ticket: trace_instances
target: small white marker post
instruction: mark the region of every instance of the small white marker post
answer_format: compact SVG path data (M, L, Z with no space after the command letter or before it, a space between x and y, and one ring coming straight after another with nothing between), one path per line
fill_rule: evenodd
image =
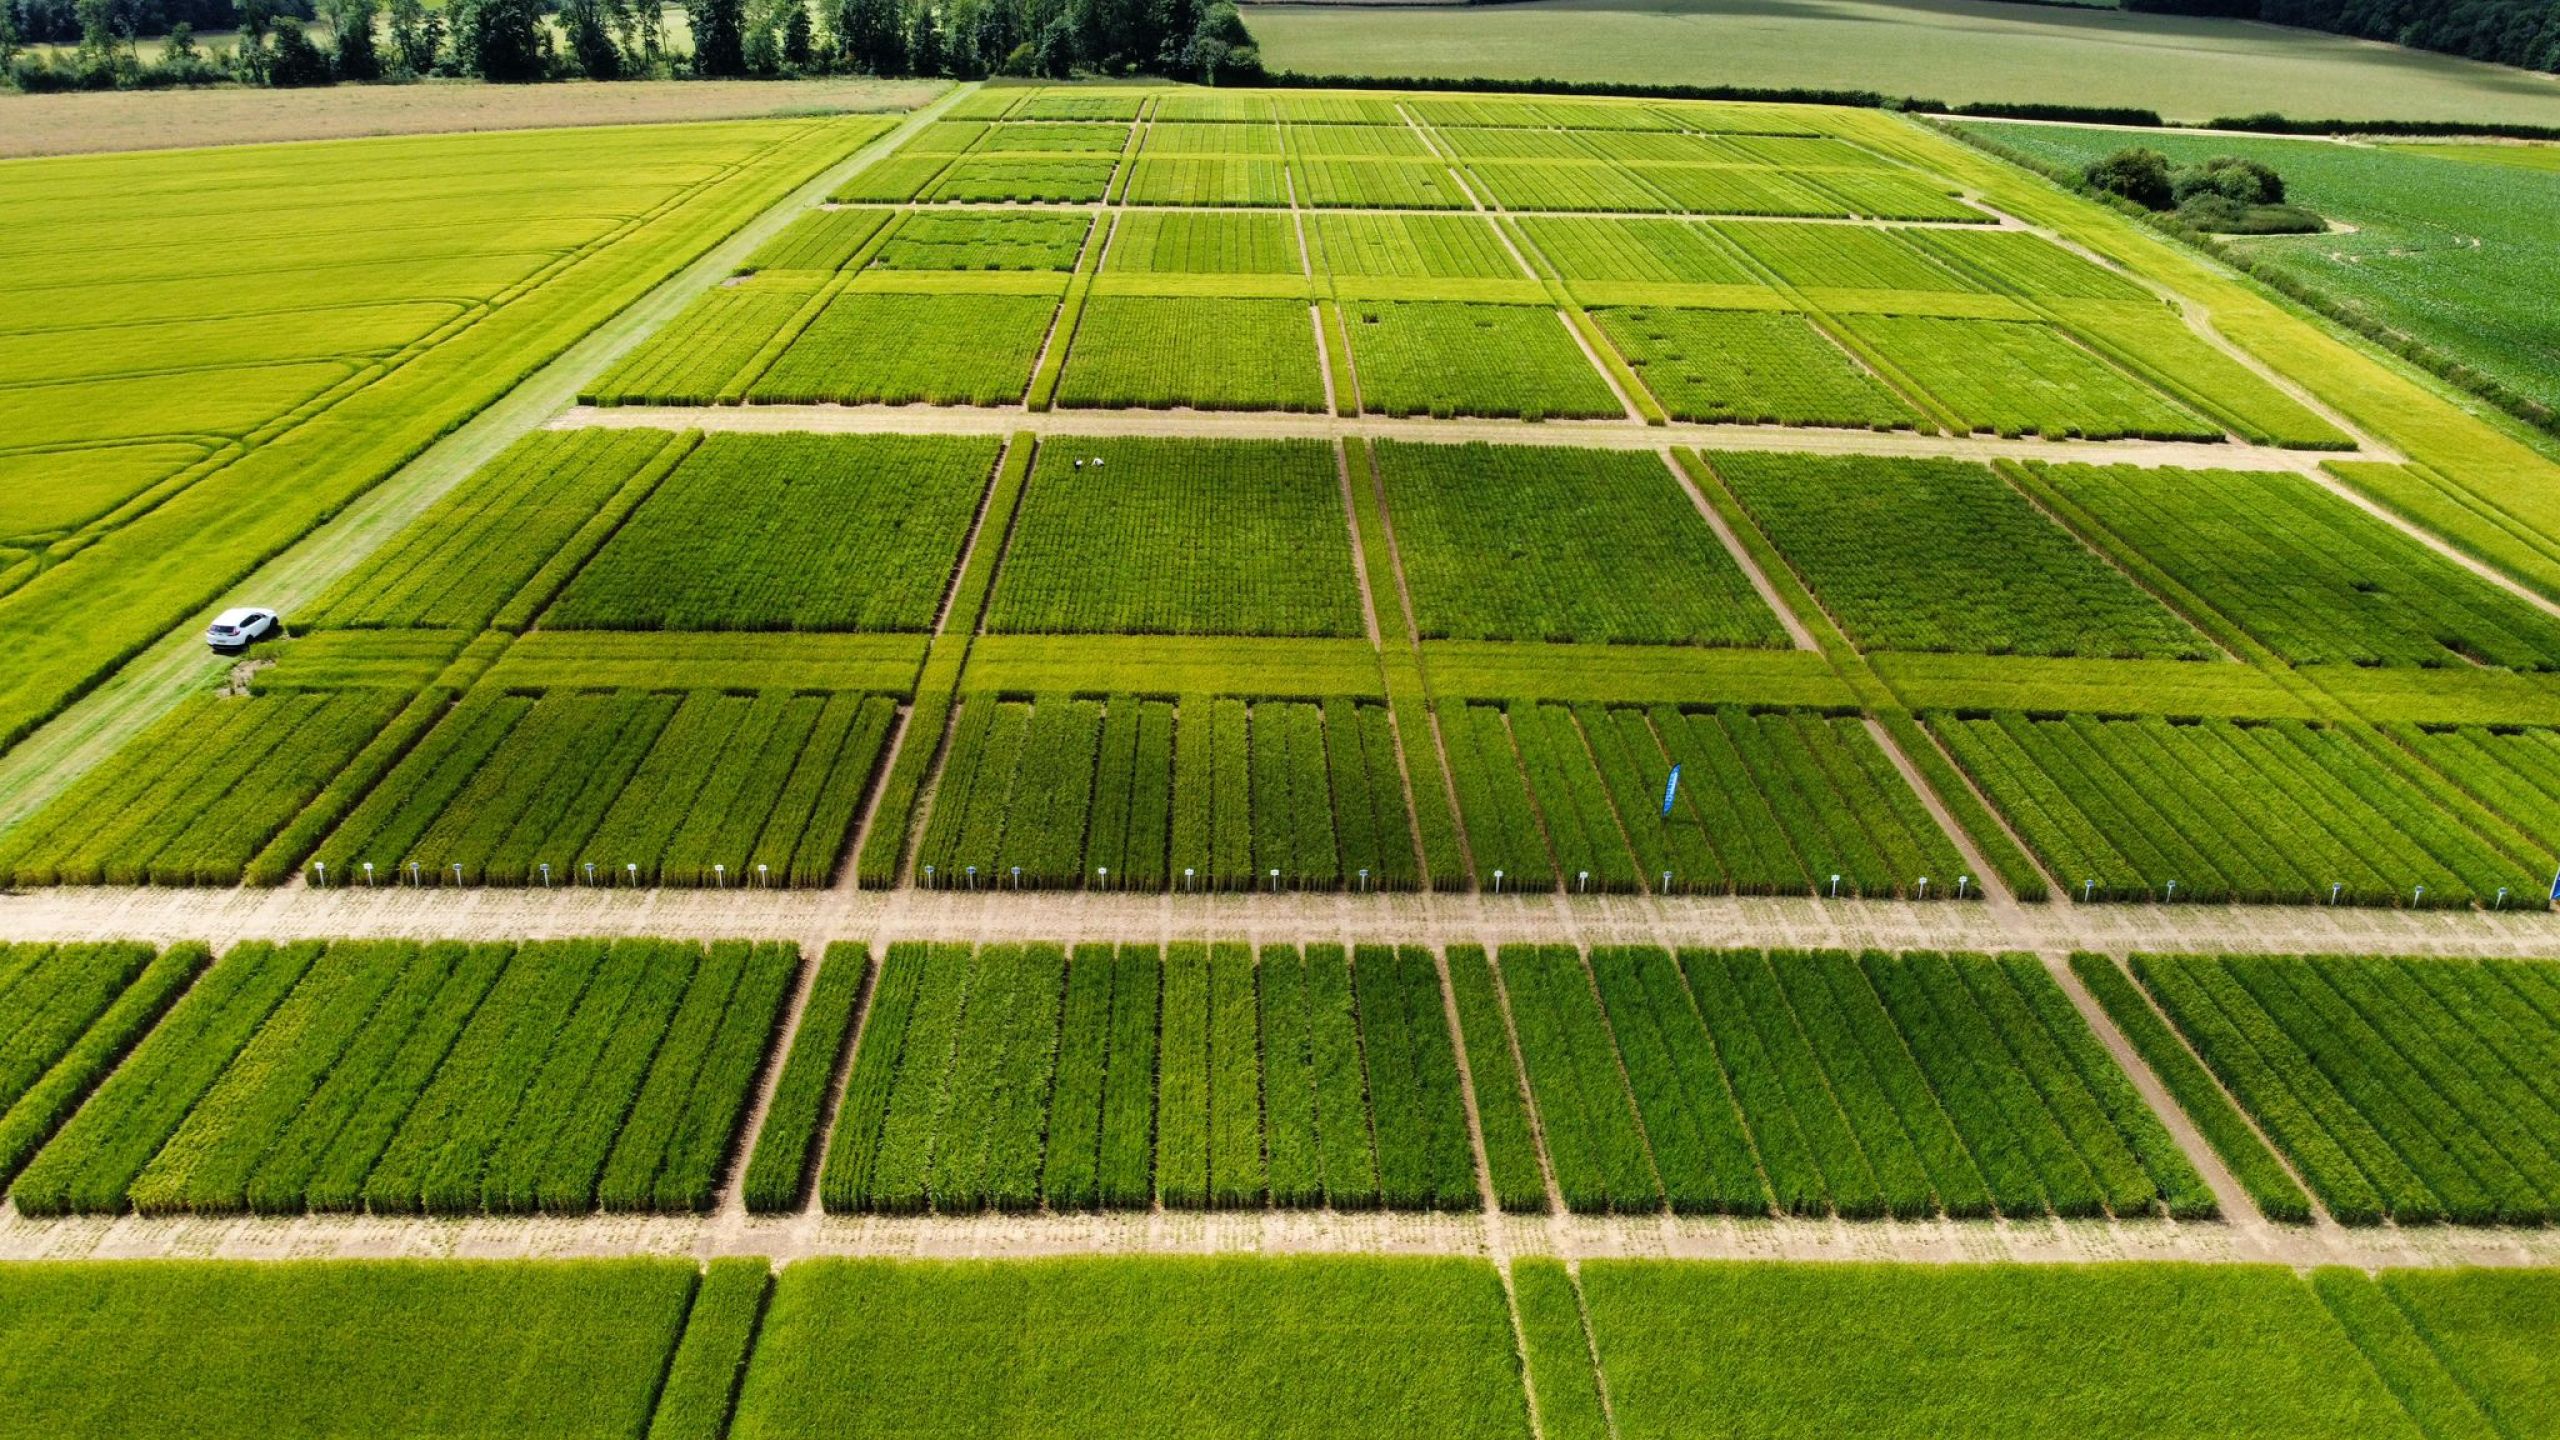
M2177 883L2173 880L2166 883L2165 903L2174 903Z
M759 862L757 866L758 888L769 888L769 865Z
M934 882L934 867L929 864L923 867L924 878L926 888L933 888Z
M636 862L627 862L626 871L630 885L636 889L639 885Z
M1272 893L1278 893L1280 889L1280 871L1276 867L1270 869L1268 873Z
M715 889L725 889L725 863L715 863Z
M583 866L586 885L590 888L594 886L595 868L595 862L584 862Z
M1917 879L1917 899L1926 901L1929 881L1928 877L1922 876Z
M1184 870L1185 888L1186 892L1193 890L1194 886L1193 882L1195 873L1194 869L1189 866Z
M2509 892L2507 887L2500 887L2496 893L2493 909L2502 910L2504 901Z
M413 888L422 886L422 872L420 862L411 861L409 867L411 883Z
M325 862L315 861L314 865L317 872L317 883L320 888L326 888L327 879Z
M2093 900L2094 884L2094 879L2090 879L2084 882L2084 892L2083 903L2089 903Z
M2425 886L2421 884L2414 887L2413 892L2413 908L2419 905L2425 892Z
M1504 872L1498 868L1493 872L1494 892L1499 895Z
M1109 872L1108 867L1097 867L1098 883L1097 888L1108 890L1108 880Z
M463 866L457 861L450 866L454 874L456 887L464 885L463 872Z
M1368 868L1364 867L1358 871L1359 887L1362 894L1367 892L1370 872Z
M543 888L551 888L551 867L544 861L539 867Z
M2333 883L2329 904L2333 907L2338 904L2343 887L2342 883Z
M1011 868L1012 887L1018 891L1021 887L1021 867L1017 865Z
M1842 876L1838 873L1832 873L1829 878L1829 898L1834 899L1839 898L1839 887Z
M973 865L965 866L965 872L968 890L974 891L974 883L977 867Z
M367 861L362 864L367 887L370 888L375 884L374 873L375 868L373 862Z
M1661 879L1661 887L1658 893L1666 895L1670 893L1671 887L1672 871L1667 869L1662 872Z

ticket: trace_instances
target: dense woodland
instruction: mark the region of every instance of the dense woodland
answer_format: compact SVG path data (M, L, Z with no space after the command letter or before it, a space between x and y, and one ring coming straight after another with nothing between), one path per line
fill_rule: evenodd
M458 76L510 83L550 79L783 78L823 74L954 76L1158 73L1213 80L1247 77L1258 71L1256 51L1233 5L1219 0L684 0L684 35L672 38L660 5L622 0L463 0L436 9L414 0L16 0L0 0L0 59L12 83L23 89L139 88L226 82L285 87ZM31 41L77 45L64 57L27 51ZM163 34L168 43L147 59L134 41ZM198 31L235 31L220 43L198 41Z

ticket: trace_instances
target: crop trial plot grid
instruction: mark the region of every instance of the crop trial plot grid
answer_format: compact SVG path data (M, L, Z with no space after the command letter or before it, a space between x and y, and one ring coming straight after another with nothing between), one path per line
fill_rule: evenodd
M2560 664L2560 608L2346 492L2324 461L2396 459L2158 285L1933 173L1929 143L1888 118L1802 107L1363 95L985 90L853 175L582 389L581 404L489 466L339 584L239 697L201 698L0 836L0 870L22 885L226 883L1630 893L2496 906L2528 903L2552 862L2539 743L2481 747L2401 705L2394 671L2506 689L2460 717L2532 741L2560 707L2517 698ZM307 738L283 764L258 749L280 720Z

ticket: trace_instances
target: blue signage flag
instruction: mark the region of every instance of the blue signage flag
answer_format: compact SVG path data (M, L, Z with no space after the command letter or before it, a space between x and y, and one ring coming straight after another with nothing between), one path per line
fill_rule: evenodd
M2560 873L2556 871L2548 898L2555 903L2560 903Z
M1665 818L1669 818L1672 812L1678 789L1681 771L1680 765L1675 763L1670 771L1663 798L1661 815ZM2554 883L2554 900L2560 900L2560 876L2556 876Z

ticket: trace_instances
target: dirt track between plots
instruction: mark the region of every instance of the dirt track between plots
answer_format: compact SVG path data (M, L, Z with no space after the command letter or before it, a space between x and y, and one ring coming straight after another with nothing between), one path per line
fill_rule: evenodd
M993 435L1025 431L1045 435L1229 438L1397 439L1445 443L1475 442L1615 449L1659 449L1665 445L1826 455L2012 460L2314 473L2323 460L2368 458L2353 452L2314 452L2201 442L2047 440L1797 427L1678 423L1650 425L1628 420L1524 420L1326 415L1267 411L1099 410L867 405L737 405L572 407L550 422L550 429L629 428L749 432L793 431L836 434Z

